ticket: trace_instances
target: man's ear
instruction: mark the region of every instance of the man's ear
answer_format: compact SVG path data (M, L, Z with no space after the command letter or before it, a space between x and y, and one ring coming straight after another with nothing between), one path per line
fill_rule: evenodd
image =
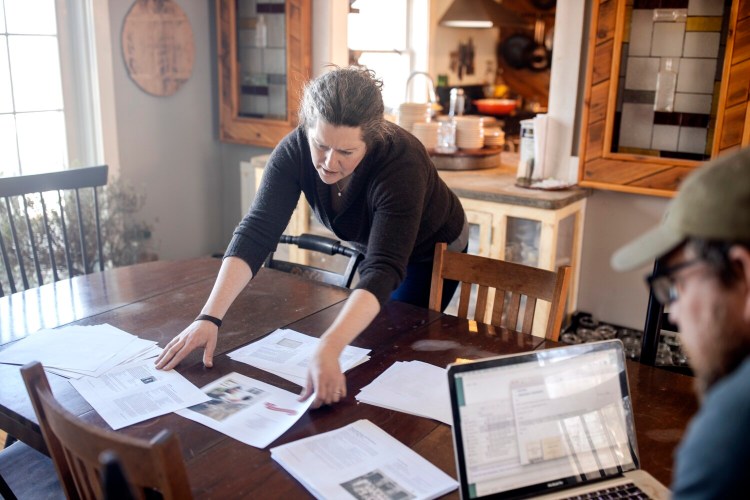
M728 255L731 261L737 266L739 282L737 285L743 287L743 292L745 295L745 305L743 315L746 321L750 324L750 249L741 245L733 245L730 249Z

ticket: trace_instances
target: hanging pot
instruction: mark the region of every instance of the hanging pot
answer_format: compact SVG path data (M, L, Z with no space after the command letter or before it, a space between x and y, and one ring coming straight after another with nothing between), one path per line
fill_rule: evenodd
M531 0L531 3L537 8L541 10L548 10L556 6L556 0Z
M507 38L500 44L499 49L500 54L505 61L507 65L515 69L522 69L528 66L527 54L532 50L535 44L534 39L526 34L518 33L512 35Z
M545 23L541 16L537 18L534 30L534 42L529 46L525 55L526 63L528 68L534 71L543 71L549 68L550 64L550 52L545 45L545 38L544 34L545 28Z

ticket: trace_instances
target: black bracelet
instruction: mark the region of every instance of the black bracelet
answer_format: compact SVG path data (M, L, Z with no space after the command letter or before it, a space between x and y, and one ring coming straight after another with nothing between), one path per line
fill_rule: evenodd
M222 320L213 316L205 314L199 314L195 319L194 321L199 321L203 320L208 321L214 324L218 327L222 327Z

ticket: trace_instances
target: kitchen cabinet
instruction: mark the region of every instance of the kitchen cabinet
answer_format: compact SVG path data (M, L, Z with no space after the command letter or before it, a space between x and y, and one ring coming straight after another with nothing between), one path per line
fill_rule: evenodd
M493 169L466 171L440 171L440 176L460 199L470 224L478 226L478 244L473 253L497 259L506 260L555 271L559 265L570 265L573 271L566 310L569 314L576 310L586 199L590 193L588 189L575 188L559 191L530 190L515 186L517 155L503 153L502 165ZM549 303L537 302L536 317L547 318L549 311ZM532 334L544 337L545 321L535 321Z
M296 126L299 101L302 88L311 75L311 0L270 0L266 2L255 0L216 0L217 37L220 126L220 140L272 148Z
M750 0L676 1L668 3L670 8L653 8L659 3L642 0L598 0L593 2L581 137L579 179L582 186L658 196L672 196L682 179L706 160L750 144L750 110L748 106L750 73Z

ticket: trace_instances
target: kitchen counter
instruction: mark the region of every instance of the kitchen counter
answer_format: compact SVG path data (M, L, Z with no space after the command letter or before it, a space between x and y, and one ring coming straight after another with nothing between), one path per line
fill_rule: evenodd
M501 163L498 167L490 169L455 171L451 170L440 170L439 175L446 183L459 197L478 200L552 210L562 208L570 204L587 197L591 194L591 190L575 186L568 189L551 191L518 187L515 184L518 158L518 154L502 152L501 157Z

